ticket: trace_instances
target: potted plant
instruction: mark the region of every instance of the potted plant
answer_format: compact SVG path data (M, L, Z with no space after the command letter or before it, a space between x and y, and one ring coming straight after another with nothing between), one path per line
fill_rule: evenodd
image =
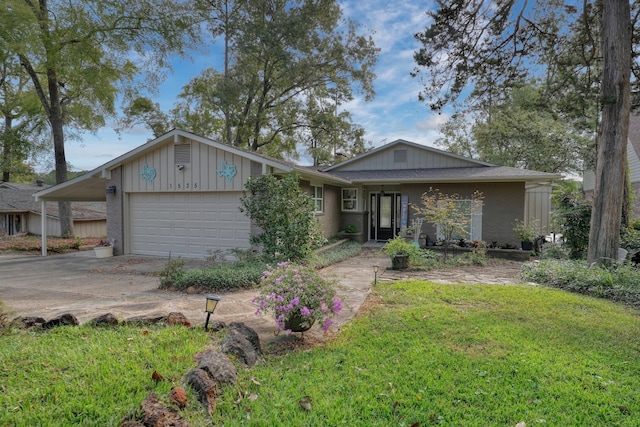
M395 270L400 270L407 269L409 265L409 257L417 248L411 243L406 241L404 237L399 235L394 238L387 241L382 249L385 254L391 258L392 262L392 268Z
M321 275L315 268L287 262L279 262L276 267L269 267L263 273L260 283L261 289L260 294L252 300L258 305L256 314L270 312L274 314L277 327L279 331L284 331L288 334L292 332L303 332L311 328L316 321L320 323L323 330L327 330L333 322L330 318L341 311L342 303L336 296L336 282Z
M96 258L105 258L113 256L113 248L114 238L111 242L104 240L99 241L94 248L94 251Z
M533 247L533 242L538 232L539 228L539 220L530 220L527 224L523 221L516 220L513 230L514 230L520 239L521 245L522 250L531 251Z

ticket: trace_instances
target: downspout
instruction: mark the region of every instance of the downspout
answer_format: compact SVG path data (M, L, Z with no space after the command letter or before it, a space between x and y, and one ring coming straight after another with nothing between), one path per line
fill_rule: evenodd
M46 209L46 201L41 199L41 238L42 254L43 258L47 256L47 232Z

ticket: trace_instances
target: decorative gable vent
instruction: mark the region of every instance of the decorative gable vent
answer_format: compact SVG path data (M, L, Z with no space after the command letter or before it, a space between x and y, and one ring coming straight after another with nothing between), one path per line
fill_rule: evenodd
M394 150L394 163L406 163L407 161L407 152L406 148L401 150Z
M181 164L191 164L191 144L181 144L174 146L174 162L176 165Z

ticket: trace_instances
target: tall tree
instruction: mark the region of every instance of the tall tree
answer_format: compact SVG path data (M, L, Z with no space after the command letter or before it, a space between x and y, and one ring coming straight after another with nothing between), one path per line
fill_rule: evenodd
M472 125L466 122L467 116L461 113L443 126L444 137L436 142L451 151L464 155L470 155L484 161L506 166L518 167L553 173L580 173L583 169L584 159L592 145L590 134L578 129L563 115L558 114L542 92L544 87L538 84L532 83L519 87L515 87L501 100L493 104L480 106L472 113L475 121Z
M563 85L557 85L555 90L547 90L548 99L567 97L560 89L571 87L571 93L578 99L594 99L592 91L602 89L604 101L598 147L598 161L607 156L608 165L617 164L612 168L597 166L597 180L601 194L610 193L605 212L592 218L589 259L593 262L616 258L615 237L619 235L619 221L625 185L619 185L617 172L626 170L624 154L628 124L622 117L629 104L625 104L624 91L629 95L630 88L620 78L631 71L631 19L628 2L618 0L588 1L569 6L560 0L528 2L473 0L458 0L454 2L438 1L438 7L428 14L434 22L424 31L415 35L423 45L415 55L417 66L413 75L425 78L425 89L419 96L437 110L456 101L469 90L473 91L471 101L493 104L530 77L555 77L549 81L559 82L558 75L565 79ZM616 58L619 75L604 70L605 65L599 66L599 52L604 52L607 61L607 49L622 55L629 47L628 61L621 57ZM600 37L604 38L616 26L629 27L628 34L616 28L617 39L611 38L603 48L598 45ZM573 56L558 55L555 46L564 48L572 43L580 47ZM621 6L625 2L628 14L622 10L613 17L605 10ZM615 113L604 113L608 103L620 109ZM619 90L615 93L607 93L605 88L612 84ZM601 80L593 77L593 71L603 69ZM562 111L563 119L572 117L569 111ZM573 78L583 86L582 91L577 84L570 86ZM603 5L603 14L597 13L599 3ZM580 117L576 110L572 110L573 117Z
M186 86L181 96L183 103L178 105L178 119L189 119L198 124L207 123L208 127L203 129L208 136L219 136L236 146L278 157L297 157L297 141L305 141L317 151L321 148L345 151L350 148L342 137L350 134L360 144L356 125L351 124L349 114L327 114L328 108L333 113L345 102L352 99L355 90L360 90L368 100L374 95L372 86L373 70L378 51L370 37L358 34L355 25L341 17L341 8L335 0L271 0L260 2L245 0L231 2L222 0L218 2L211 0L212 33L223 34L225 45L224 70L209 69Z
M55 161L57 183L67 180L67 165L65 153L65 128L94 130L104 125L105 117L114 113L114 103L119 90L131 83L140 69L155 73L165 66L168 52L181 52L191 32L192 16L187 7L187 3L164 0L25 0L5 0L0 5L0 39L8 51L18 57L21 65L30 77L51 129ZM62 233L68 235L73 234L70 205L61 201L59 208Z
M31 172L26 162L39 152L45 149L44 139L46 134L45 129L46 124L41 114L41 108L29 82L29 78L21 69L19 64L14 57L0 53L0 115L2 119L0 126L0 170L2 174L1 181L8 182L20 175Z
M602 123L597 143L596 180L590 230L588 253L587 259L589 263L607 264L616 261L620 238L620 227L622 216L622 208L625 196L627 163L626 150L629 128L629 118L631 99L630 88L632 27L629 1L623 0L603 0L602 50L604 54L602 86Z

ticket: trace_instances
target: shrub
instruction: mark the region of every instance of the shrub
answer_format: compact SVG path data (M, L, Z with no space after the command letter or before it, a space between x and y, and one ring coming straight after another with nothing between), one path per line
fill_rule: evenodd
M304 319L310 327L316 320L322 323L322 328L326 331L333 322L330 318L340 312L343 303L336 296L336 281L323 277L315 268L282 261L276 267L267 269L263 274L260 281L261 293L253 300L258 306L256 313L273 311L278 328L281 332L286 329L285 322L297 317Z
M565 244L557 243L544 243L542 247L540 255L540 259L551 259L564 260L569 259L569 251Z
M520 273L520 279L558 288L569 291L612 300L640 307L640 272L629 265L615 265L611 267L588 267L584 261L567 260L563 261L555 260L544 260L537 263L528 263L524 264Z
M257 178L250 178L246 184L246 188L241 198L242 209L255 223L263 232L251 236L251 242L258 245L262 245L263 253L273 259L292 260L302 261L306 259L314 249L320 247L325 241L315 215L315 202L310 196L301 190L299 184L300 176L296 174L290 174L280 178L270 175L264 175Z
M210 291L220 291L242 289L255 287L259 281L266 264L261 260L255 260L247 262L220 263L206 269L196 269L186 270L184 261L178 260L171 260L161 273L160 288L164 289L169 288L183 290L192 286Z

